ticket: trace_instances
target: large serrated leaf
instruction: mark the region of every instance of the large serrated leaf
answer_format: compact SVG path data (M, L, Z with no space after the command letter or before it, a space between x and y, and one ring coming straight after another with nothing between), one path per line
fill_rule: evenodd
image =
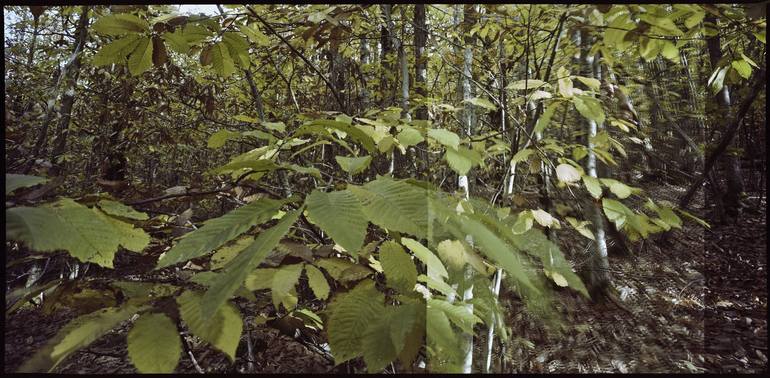
M481 323L482 321L475 315L468 308L465 304L456 304L450 303L444 300L431 299L427 301L428 308L434 308L439 309L444 312L448 319L466 333L473 334L473 328L476 323Z
M187 325L192 333L211 344L218 349L227 354L231 361L235 361L235 353L239 342L243 327L243 322L237 308L230 303L218 307L216 313L206 319L202 313L202 302L204 298L201 294L191 291L186 291L177 298L181 317Z
M24 373L41 372L50 372L69 355L91 343L143 308L128 305L123 307L102 309L79 317L71 321L66 325L50 340L19 368L18 372Z
M330 307L331 312L326 329L332 354L336 365L362 355L361 342L364 333L373 320L378 318L384 310L384 296L376 289L372 280L365 280L350 291L339 295Z
M170 373L174 371L179 361L182 350L180 338L175 323L165 315L159 313L143 314L136 322L127 336L127 344L128 354L133 364L140 373Z
M134 210L134 209L119 202L108 200L100 200L98 203L99 208L104 212L110 215L129 219L138 220L146 220L149 218L146 213L141 212Z
M66 250L73 256L84 262L92 262L102 266L111 268L114 255L120 244L133 251L141 251L149 242L149 236L140 229L135 229L132 225L107 216L95 209L90 209L68 198L64 198L52 204L36 207L17 207L6 210L6 236L10 239L23 241L32 249L40 252Z
M325 300L328 296L330 292L330 287L323 273L319 269L312 265L305 265L305 271L308 278L308 282L310 287L314 294L318 299Z
M204 318L208 318L214 314L221 305L227 301L244 282L249 273L255 269L276 246L296 221L303 210L304 205L297 210L286 214L277 225L260 233L253 243L231 261L205 294L202 305L202 313Z
M460 140L459 136L455 133L445 129L428 129L428 136L433 139L437 142L445 146L450 147L456 149L459 147Z
M343 171L347 172L352 175L357 175L355 174L361 173L367 169L371 163L372 157L368 155L364 155L366 156L355 157L335 156L335 159Z
M144 20L134 15L125 13L119 14L112 14L102 17L95 22L91 27L99 34L114 36L121 35L128 33L140 33L149 29L149 24Z
M104 46L93 56L92 65L99 66L113 64L124 64L126 61L126 57L134 51L141 39L139 35L135 34L131 34Z
M387 285L405 294L413 291L417 280L417 270L411 258L403 249L400 245L393 241L386 241L380 247L380 262L386 278Z
M439 258L430 250L415 240L403 237L401 239L401 243L412 251L417 258L425 264L427 268L428 276L438 279L444 278L448 278L448 272Z
M5 174L5 192L6 196L10 193L19 188L33 186L47 182L49 179L42 177L26 175L14 174Z
M282 303L287 311L292 311L297 303L296 291L294 293L294 288L298 281L303 269L304 264L294 264L283 266L277 270L273 276L271 284L271 295L274 307L278 311Z
M138 76L152 67L153 44L151 42L150 38L142 37L137 43L135 48L129 57L128 64L129 72L134 76Z
M211 55L213 67L216 73L222 77L227 78L235 72L234 62L227 47L224 42L220 42L213 45Z
M245 232L255 225L265 222L275 215L284 201L265 199L260 199L230 212L221 217L209 220L200 228L188 234L159 259L156 269L161 268L182 262L201 256L210 252Z
M380 177L362 186L349 185L348 189L356 195L361 201L364 213L372 223L389 230L403 232L423 238L427 236L428 202L428 191L403 181L397 181L387 177Z
M363 245L368 223L365 217L359 200L354 194L347 190L337 191L328 193L315 190L306 198L307 210L307 218L326 232L338 244L354 256Z

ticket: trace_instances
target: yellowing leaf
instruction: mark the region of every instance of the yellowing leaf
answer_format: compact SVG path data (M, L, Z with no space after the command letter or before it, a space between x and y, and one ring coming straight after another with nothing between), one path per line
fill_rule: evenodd
M476 97L474 98L470 98L463 101L486 109L491 110L496 110L497 108L493 103L486 99L484 98Z
M271 293L273 304L277 311L282 303L288 312L293 310L297 303L296 291L294 291L294 287L297 283L303 269L303 264L293 264L280 267L273 276L271 287Z
M541 209L531 210L534 220L544 227L550 227L556 220L547 212Z
M143 314L137 321L127 335L127 349L131 361L140 373L172 373L177 366L182 350L181 341L175 324L165 315L160 313Z
M562 275L557 272L551 272L550 277L551 275L552 280L559 286L561 287L565 287L569 286L567 281Z
M309 285L314 294L318 299L325 300L328 296L330 292L330 287L324 275L319 269L312 265L307 264L309 265L305 265L305 271L308 278Z
M235 353L240 340L243 327L243 322L237 308L229 302L223 306L219 306L215 314L207 319L202 316L202 312L201 303L204 298L201 294L191 291L186 291L176 299L179 306L179 311L182 319L193 334L208 342L228 356L232 362L235 360Z
M570 183L580 180L581 176L580 172L573 166L569 164L563 163L556 166L556 174L558 179L563 182Z
M589 192L593 198L598 199L602 196L602 190L600 182L597 178L592 177L588 175L583 175L582 178L584 184L586 188Z
M335 156L335 159L340 166L344 171L349 173L353 175L363 172L368 167L371 162L372 157L367 155L360 157L353 157Z
M444 146L451 147L456 150L459 146L460 140L459 136L455 133L448 130L442 129L428 129L428 136Z
M437 249L439 255L442 260L447 263L450 269L455 270L461 270L465 263L465 247L461 241L457 240L444 240L438 244Z

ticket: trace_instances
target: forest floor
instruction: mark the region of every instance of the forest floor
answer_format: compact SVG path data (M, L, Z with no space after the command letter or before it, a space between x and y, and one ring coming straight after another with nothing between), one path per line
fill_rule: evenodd
M521 310L523 305L509 293L500 294L509 316L505 323L511 326L512 335L502 354L498 343L492 371L500 372L536 373L659 372L728 372L759 373L767 371L767 289L766 222L765 203L750 197L749 213L728 224L713 224L709 231L686 220L682 230L674 230L663 244L636 247L632 256L611 256L612 277L626 310L612 304L593 304L567 290L562 290L556 303L562 318L562 331L558 333L544 329L536 319ZM253 373L344 372L349 368L345 365L336 367L317 352L274 328L251 327L254 360L251 367L247 361L246 342L241 342L235 363L231 365L225 355L187 335L192 352L203 371L222 373L249 372ZM75 315L70 311L55 311L48 317L37 307L27 306L6 318L5 335L4 372L13 372ZM128 359L125 341L128 325L125 321L122 326L108 333L89 346L70 356L54 370L58 373L136 373ZM655 187L656 198L677 198L683 189L671 186ZM564 237L561 244L572 246L572 261L581 260L580 236L575 234L575 240ZM177 368L177 373L195 373L196 369L188 355L183 355ZM692 213L710 222L708 209L696 206ZM478 357L485 342L482 337L476 343ZM245 324L252 321L251 316L245 316ZM475 361L480 372L480 358Z

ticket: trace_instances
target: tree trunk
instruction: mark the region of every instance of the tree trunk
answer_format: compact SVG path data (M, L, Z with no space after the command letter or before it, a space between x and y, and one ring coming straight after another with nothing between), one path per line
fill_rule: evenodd
M54 147L51 156L51 161L53 165L51 172L53 176L61 174L66 166L66 161L57 162L56 159L61 157L65 153L67 139L72 112L75 100L77 81L80 75L81 55L87 41L90 6L83 6L76 31L76 44L70 59L71 65L64 76L65 78L65 89L60 110L60 118L58 124L56 137L54 141Z
M592 222L594 227L595 247L591 252L588 268L588 285L594 299L601 299L606 293L609 288L610 282L608 256L608 252L605 235L605 225L601 207L599 201L591 201ZM596 135L600 126L594 120L588 120L586 124L587 133L586 142L588 149L586 164L586 171L590 177L597 178L597 167L596 156L594 152L594 145L592 141ZM594 57L589 54L591 44L586 31L581 31L580 42L584 76L595 77L594 62Z

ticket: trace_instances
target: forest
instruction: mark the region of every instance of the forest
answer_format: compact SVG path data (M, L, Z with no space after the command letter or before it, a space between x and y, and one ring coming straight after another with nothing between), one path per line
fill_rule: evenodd
M390 4L114 5L4 6L5 269L4 372L9 373L509 373L767 373L766 120L766 2L738 4Z

